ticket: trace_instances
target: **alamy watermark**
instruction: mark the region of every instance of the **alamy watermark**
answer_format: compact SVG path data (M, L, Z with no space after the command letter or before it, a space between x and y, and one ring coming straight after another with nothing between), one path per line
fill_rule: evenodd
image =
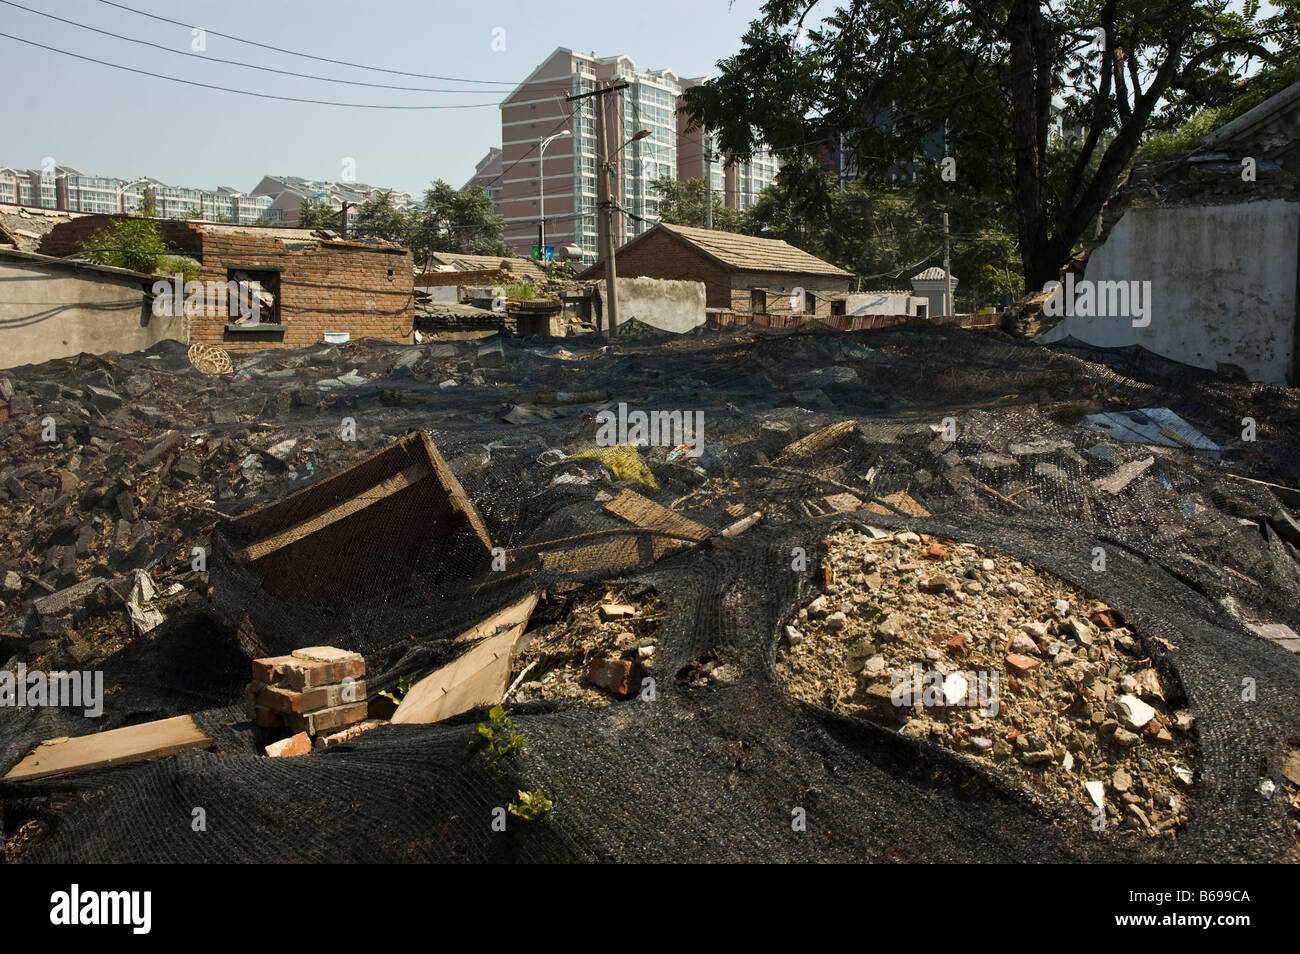
M895 671L891 676L891 702L898 707L910 707L920 704L928 708L938 706L979 708L982 715L993 717L1000 711L999 692L999 673L992 671L943 672L935 669L923 670L920 664L914 663L910 672Z
M596 445L603 447L612 447L630 444L641 446L687 447L686 456L696 458L702 455L704 448L704 411L629 411L625 402L619 402L617 412L607 409L596 413L597 428Z
M1043 304L1043 313L1050 317L1074 316L1085 317L1108 317L1131 318L1133 327L1147 327L1151 320L1151 281L1093 281L1085 279L1076 282L1073 272L1066 272L1064 285L1061 281L1048 281L1042 289L1050 294Z
M87 718L98 718L103 712L103 671L44 672L39 670L28 672L25 663L18 663L16 674L7 670L0 670L0 707L81 707Z
M219 312L224 304L228 317L249 318L253 324L260 322L261 292L260 282L214 281L201 282L197 281L185 282L183 274L177 273L173 278L156 281L152 287L154 297L152 309L154 317L173 316L178 317L203 309L208 313Z

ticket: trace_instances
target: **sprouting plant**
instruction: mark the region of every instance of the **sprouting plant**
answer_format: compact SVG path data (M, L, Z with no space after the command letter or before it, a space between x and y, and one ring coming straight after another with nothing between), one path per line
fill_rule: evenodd
M499 704L489 710L489 723L479 723L478 733L488 741L483 753L489 760L495 762L498 758L522 750L524 743L524 738L522 734L514 730L513 723L509 716L510 711Z
M518 791L519 803L511 802L508 806L509 812L525 821L536 821L552 809L553 803L545 795L541 788L531 792Z
M413 681L404 677L400 677L394 691L383 691L378 694L392 700L395 704L400 704L413 685Z

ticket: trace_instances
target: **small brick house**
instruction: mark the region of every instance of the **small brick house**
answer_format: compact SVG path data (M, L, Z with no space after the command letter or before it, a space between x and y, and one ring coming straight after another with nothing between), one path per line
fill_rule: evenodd
M707 308L729 309L739 314L820 315L844 314L847 294L852 274L785 242L727 232L660 223L621 247L615 255L618 277L637 277L697 281L705 283ZM599 262L578 276L582 279L598 279L604 277L604 262Z
M414 314L412 253L391 243L340 240L312 230L256 227L155 219L166 246L175 254L196 259L200 264L198 280L208 287L249 287L254 281L261 292L256 323L249 321L225 295L208 295L204 303L187 305L187 341L221 346L229 352L247 352L282 346L295 347L320 343L326 333L346 332L352 339L367 337L393 341L410 341ZM55 226L42 240L41 253L58 256L76 255L88 237L122 216L90 215Z

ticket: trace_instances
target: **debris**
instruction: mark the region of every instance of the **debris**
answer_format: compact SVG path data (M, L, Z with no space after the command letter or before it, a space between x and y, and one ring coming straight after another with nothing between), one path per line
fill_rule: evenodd
M570 458L583 459L594 459L607 468L617 481L635 480L653 489L658 489L659 485L653 473L641 459L637 446L632 443L613 447L595 447L569 454Z
M643 667L637 662L618 659L593 659L588 668L588 679L592 684L615 694L626 698L638 692L645 674Z
M213 747L213 740L199 729L191 716L185 715L77 737L63 737L43 742L4 776L7 781L33 780L67 773L97 769L173 755L191 749Z
M1092 483L1094 487L1112 494L1118 494L1123 490L1135 479L1155 463L1154 457L1148 457L1141 460L1127 463L1121 466L1112 474L1106 477L1095 479Z
M619 495L605 505L606 510L638 527L680 539L702 543L714 534L713 530L679 514L631 490L623 490Z
M1155 715L1155 709L1132 694L1126 694L1119 697L1118 702L1125 711L1127 724L1133 729L1140 729L1146 726Z
M738 536L756 524L762 518L763 514L757 511L733 523L724 529L719 534L720 537L728 539Z
M156 587L148 572L136 568L132 573L132 584L126 605L128 614L138 633L143 634L150 632L164 621L164 614L152 604L159 594Z
M196 342L190 346L188 353L190 363L203 374L214 375L222 375L232 373L232 364L229 354L222 348Z
M422 556L436 551L441 566L489 567L492 543L481 517L425 431L414 431L386 449L330 477L321 480L277 502L238 517L224 528L240 549L238 557L253 564L261 576L262 590L272 595L337 605L376 595L403 581ZM374 559L374 554L401 554L403 559ZM366 573L354 572L357 561L367 561Z
M265 746L265 755L272 757L295 757L310 754L312 746L311 737L305 731Z
M600 611L602 618L607 620L633 616L636 614L636 607L628 604L601 604Z
M866 510L883 515L895 515L900 514L916 517L928 517L932 515L906 492L900 491L880 498L868 504Z
M1168 408L1144 408L1123 412L1111 411L1087 415L1085 421L1108 434L1111 438L1127 443L1136 443L1188 449L1206 457L1219 458L1220 447Z
M1006 656L1006 664L1017 672L1026 672L1041 664L1039 660L1028 656L1013 653Z
M392 724L426 724L440 721L480 705L495 705L504 698L517 646L538 599L535 593L494 614L458 636L454 642L474 644L469 650L450 663L416 682L405 695L392 718Z
M367 713L364 678L366 665L360 654L325 646L295 650L291 655L254 659L252 666L252 679L245 691L246 711L256 725L269 728L282 726L314 736L323 732L341 728L364 719Z
M787 445L776 459L774 463L783 464L811 457L843 440L857 429L857 421L846 420L823 427L802 438Z

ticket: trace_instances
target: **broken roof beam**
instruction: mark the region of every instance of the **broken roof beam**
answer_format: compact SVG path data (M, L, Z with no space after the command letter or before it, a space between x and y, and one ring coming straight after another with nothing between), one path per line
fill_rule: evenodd
M168 756L192 749L213 747L213 740L203 732L189 715L180 716L77 737L63 737L44 741L4 776L7 781L33 780L75 772L109 767Z

